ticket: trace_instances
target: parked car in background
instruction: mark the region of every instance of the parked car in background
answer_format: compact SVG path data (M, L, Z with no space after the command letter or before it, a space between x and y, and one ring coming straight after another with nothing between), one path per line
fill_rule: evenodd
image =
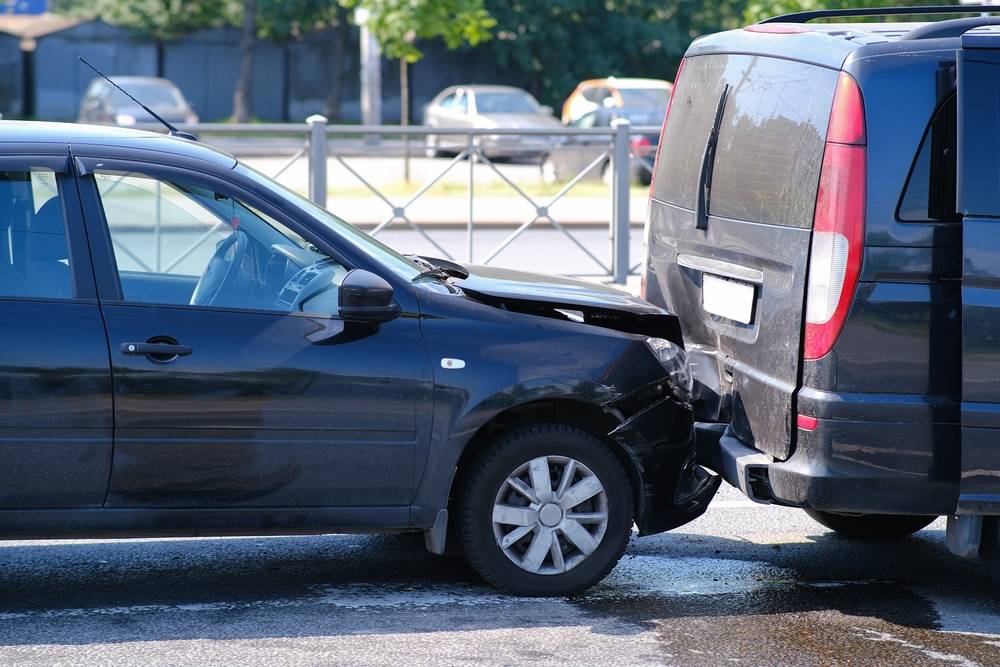
M135 103L105 80L96 77L89 85L81 102L78 122L84 123L132 126L141 123L155 123L156 120ZM199 118L176 85L167 79L141 76L122 76L111 78L144 104L170 123L179 124L191 124L199 122Z
M901 539L941 516L948 515L947 542L955 553L979 556L1000 583L1000 188L1000 30L991 16L922 23L808 23L813 18L922 12L910 9L857 9L792 15L695 40L683 59L667 114L649 202L642 295L678 314L697 383L696 418L700 459L755 501L803 508L820 523L847 536L865 539ZM923 13L979 12L979 7L937 7Z
M690 377L676 316L619 290L588 282L400 254L224 153L196 142L148 132L89 125L6 121L0 127L0 234L0 321L17 324L0 328L0 539L42 537L318 534L337 532L423 532L428 549L439 555L453 538L482 577L512 593L562 596L583 589L604 577L620 559L636 524L642 536L675 528L703 513L721 481L695 464Z
M571 125L587 113L600 108L653 109L662 112L666 105L672 89L672 84L665 80L641 78L625 78L610 77L603 79L594 79L581 82L564 103L562 110L562 123Z
M495 85L461 85L446 88L426 107L424 122L427 126L438 128L514 129L558 129L562 126L553 115L551 108L539 104L535 98L526 91L514 87ZM536 158L543 155L562 140L560 136L544 135L498 135L480 135L477 139L486 157L507 157ZM433 134L426 137L426 152L429 157L458 153L467 147L468 137L460 134Z
M612 133L596 135L570 135L542 159L540 166L543 181L547 183L567 182L604 154L604 158L586 175L588 179L601 179L610 184L612 175L610 155L611 151ZM626 119L634 126L657 127L657 132L637 134L630 136L631 180L650 185L654 159L659 137L658 128L662 122L664 109L648 109L632 110L601 107L585 114L570 125L579 128L610 128L612 121L617 118Z

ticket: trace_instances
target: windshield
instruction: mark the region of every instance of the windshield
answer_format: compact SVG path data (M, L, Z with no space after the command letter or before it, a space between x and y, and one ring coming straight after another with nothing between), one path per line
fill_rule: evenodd
M668 101L670 94L669 89L657 88L623 88L618 90L623 102L623 107L635 106L664 108Z
M539 109L537 103L531 96L526 93L511 91L488 91L476 93L476 111L481 114L502 113L537 113Z
M235 168L238 173L249 177L300 211L305 213L321 223L379 264L391 270L394 274L410 281L425 269L353 225L341 219L319 206L261 173L239 162Z
M151 82L126 82L121 86L134 97L147 106L153 108L180 108L184 106L183 100L178 90L167 84ZM135 103L118 90L113 90L113 103L116 108L133 107Z

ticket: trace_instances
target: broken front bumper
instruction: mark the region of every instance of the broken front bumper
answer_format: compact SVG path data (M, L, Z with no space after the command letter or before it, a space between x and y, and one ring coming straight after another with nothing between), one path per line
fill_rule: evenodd
M710 473L697 464L692 416L690 410L667 397L631 416L610 434L628 453L638 474L641 486L638 494L637 523L640 535L656 534L685 524L703 514L720 485L721 478Z

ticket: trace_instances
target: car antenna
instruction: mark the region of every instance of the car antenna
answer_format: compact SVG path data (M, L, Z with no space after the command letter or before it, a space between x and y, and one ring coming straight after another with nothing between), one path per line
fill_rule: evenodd
M113 86L142 108L145 111L168 129L171 136L197 141L197 137L190 133L179 130L170 123L134 97L122 88L103 73L82 57L78 56L78 60L86 65Z

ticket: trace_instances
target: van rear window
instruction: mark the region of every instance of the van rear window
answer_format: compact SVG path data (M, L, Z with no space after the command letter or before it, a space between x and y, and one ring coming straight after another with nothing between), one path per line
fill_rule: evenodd
M719 134L711 185L710 215L761 223L799 227L811 227L829 115L838 75L836 71L799 62L752 55L718 54L689 58L675 91L656 180L654 198L694 210L702 159L719 101L726 83L730 86Z

